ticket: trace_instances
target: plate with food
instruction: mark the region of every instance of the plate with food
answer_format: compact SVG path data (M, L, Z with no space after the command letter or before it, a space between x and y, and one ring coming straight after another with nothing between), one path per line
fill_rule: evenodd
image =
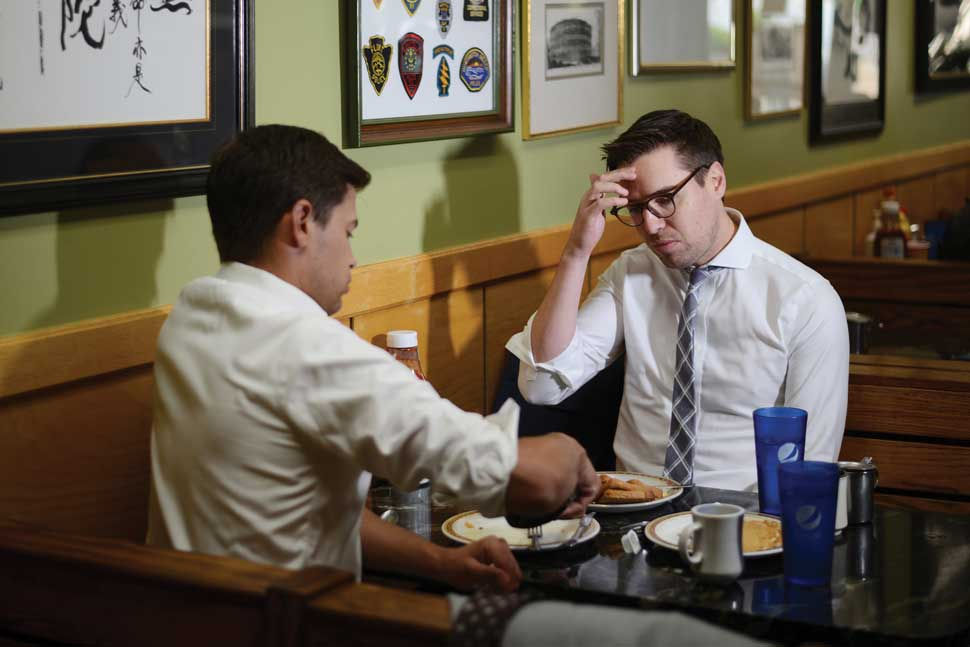
M777 517L751 512L745 512L742 530L742 549L744 557L759 557L773 555L783 552L781 522ZM644 535L658 545L677 551L681 531L690 525L692 518L690 511L684 511L656 518L644 527Z
M598 472L601 482L601 492L593 503L589 504L588 509L599 512L616 513L632 512L656 507L677 498L683 491L683 487L678 483L665 477L651 476L637 473L612 471L614 472Z
M517 528L510 526L504 517L489 518L476 511L469 511L452 516L442 524L441 529L444 535L457 542L468 544L492 535L506 540L511 550L516 551L534 550L532 541L528 536L526 528ZM582 519L558 519L542 525L542 536L539 541L539 550L549 550L561 547L566 542L571 539L576 532ZM577 544L589 541L599 534L601 528L595 517L576 539Z

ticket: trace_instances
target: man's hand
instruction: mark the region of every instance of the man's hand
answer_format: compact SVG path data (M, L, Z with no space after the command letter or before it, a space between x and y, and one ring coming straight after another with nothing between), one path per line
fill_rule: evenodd
M588 504L595 500L601 490L601 481L592 464L584 452L579 466L575 496L575 500L569 504L561 517L570 518L582 516L585 512Z
M636 177L635 169L631 167L623 167L600 175L590 174L590 187L581 198L569 239L564 254L587 259L601 238L605 227L605 211L615 206L627 205L628 190L618 183L622 181L633 181Z
M517 589L522 578L522 573L505 540L491 536L461 547L441 549L439 572L435 578L440 580L459 590L466 591L483 588L496 591L509 592Z
M571 497L575 498L561 516L579 516L598 493L600 486L599 479L584 450L573 438L560 433L551 433L540 436L520 438L518 461L511 475L506 492L506 511L527 517L536 517L555 512Z

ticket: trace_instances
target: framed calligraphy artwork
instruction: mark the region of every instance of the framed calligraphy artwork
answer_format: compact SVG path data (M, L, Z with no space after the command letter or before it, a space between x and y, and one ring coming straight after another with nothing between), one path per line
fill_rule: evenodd
M16 0L0 4L0 214L46 211L116 201L203 194L209 159L215 148L252 122L252 0Z
M513 91L511 65L513 0L355 0L341 3L344 42L343 47L344 145L358 147L501 132L513 130Z
M880 133L884 127L886 68L886 0L813 0L809 5L809 40L810 80L809 139L812 144Z

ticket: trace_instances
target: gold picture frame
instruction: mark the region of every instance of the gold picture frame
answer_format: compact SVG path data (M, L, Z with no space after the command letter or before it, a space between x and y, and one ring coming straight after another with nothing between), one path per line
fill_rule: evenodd
M807 0L745 0L744 15L744 107L746 119L756 121L799 115L804 108Z
M524 0L522 12L522 139L527 140L544 138L605 128L622 123L625 0L585 0L581 2L557 0ZM584 97L584 101L575 101L576 96Z
M736 67L736 4L734 0L678 0L674 3L667 0L631 0L630 31L630 68L632 76L655 72L673 72L730 70Z

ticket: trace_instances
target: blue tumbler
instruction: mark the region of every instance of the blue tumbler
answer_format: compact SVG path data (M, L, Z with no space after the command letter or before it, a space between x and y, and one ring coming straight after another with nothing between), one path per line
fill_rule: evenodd
M778 469L779 465L803 460L807 417L807 411L790 407L771 407L756 409L753 414L760 512L776 516L781 514L781 505L778 486Z

